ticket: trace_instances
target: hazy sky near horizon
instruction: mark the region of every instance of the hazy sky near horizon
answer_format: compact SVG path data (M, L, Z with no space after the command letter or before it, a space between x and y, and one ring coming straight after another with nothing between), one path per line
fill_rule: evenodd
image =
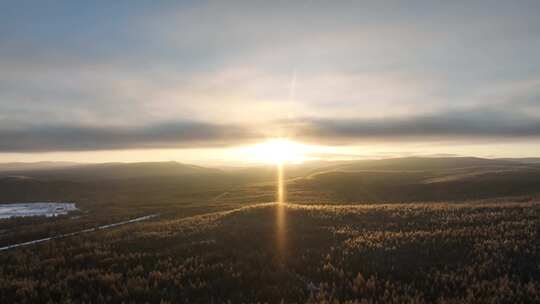
M268 138L282 137L323 147L334 147L320 154L341 156L412 155L445 153L482 156L540 156L540 1L51 1L22 1L0 2L0 161L31 160L185 160L193 162L220 162L228 159L235 148L263 141Z

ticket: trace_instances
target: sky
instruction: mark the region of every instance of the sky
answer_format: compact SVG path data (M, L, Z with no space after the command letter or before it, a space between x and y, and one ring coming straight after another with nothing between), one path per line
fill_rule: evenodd
M172 160L203 164L242 163L246 160L245 148L275 138L286 138L306 146L305 153L314 158L327 159L371 158L422 155L461 155L487 157L540 157L540 1L82 1L0 1L0 162L53 160L91 162Z

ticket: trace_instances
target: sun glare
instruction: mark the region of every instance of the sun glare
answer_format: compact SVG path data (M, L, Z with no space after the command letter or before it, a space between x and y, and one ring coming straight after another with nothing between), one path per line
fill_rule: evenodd
M251 155L252 161L271 164L294 163L301 163L306 160L305 152L306 148L302 144L291 141L287 139L278 138L276 139L272 139L260 144L258 144L248 148L248 153Z

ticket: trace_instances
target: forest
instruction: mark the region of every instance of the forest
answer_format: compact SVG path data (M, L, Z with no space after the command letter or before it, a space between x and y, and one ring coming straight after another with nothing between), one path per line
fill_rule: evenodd
M111 230L59 240L40 245L0 253L0 302L5 303L252 303L275 303L283 301L290 303L532 303L540 301L539 237L540 227L540 203L522 200L517 202L501 201L458 203L442 203L375 205L343 205L337 206L290 204L283 206L274 203L253 205L231 210L178 218L164 218ZM278 219L281 215L285 218L280 228Z

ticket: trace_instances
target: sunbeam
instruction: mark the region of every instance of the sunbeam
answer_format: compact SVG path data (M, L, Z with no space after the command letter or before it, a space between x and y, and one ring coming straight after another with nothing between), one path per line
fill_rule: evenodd
M287 234L286 219L286 191L284 177L284 162L279 162L277 165L277 195L276 218L276 224L277 246L278 255L282 258L285 258Z

